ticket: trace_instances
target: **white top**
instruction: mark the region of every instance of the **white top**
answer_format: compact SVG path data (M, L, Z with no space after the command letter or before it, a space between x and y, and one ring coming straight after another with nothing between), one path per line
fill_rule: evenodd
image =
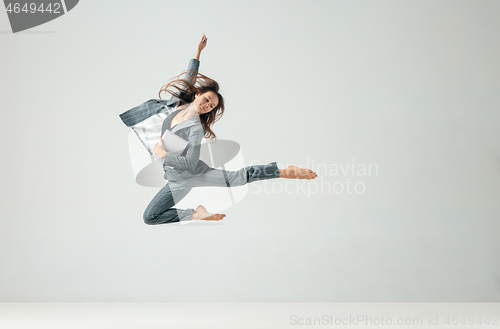
M132 128L142 143L146 148L151 155L156 160L162 159L162 158L153 153L153 146L158 142L161 135L162 125L167 116L175 110L175 108L166 107L167 110L152 116L145 120L133 126Z

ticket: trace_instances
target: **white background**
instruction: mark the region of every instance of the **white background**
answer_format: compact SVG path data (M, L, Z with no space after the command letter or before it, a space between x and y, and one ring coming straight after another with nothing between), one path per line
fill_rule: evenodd
M500 83L500 2L494 1L106 1L84 0L60 18L21 33L12 34L6 12L0 10L0 70L1 138L0 301L256 302L417 301L499 301L500 135L499 89ZM129 130L117 115L157 95L165 82L185 69L203 32L209 39L201 58L200 72L218 81L226 101L226 114L213 128L218 137L239 142L247 164L278 162L280 169L292 163L316 170L319 178L303 185L282 179L251 183L246 199L226 211L225 225L199 226L145 225L141 214L159 189L139 186L134 182L126 140ZM330 167L376 164L378 171L368 175L332 175ZM363 194L317 190L348 179L365 185Z

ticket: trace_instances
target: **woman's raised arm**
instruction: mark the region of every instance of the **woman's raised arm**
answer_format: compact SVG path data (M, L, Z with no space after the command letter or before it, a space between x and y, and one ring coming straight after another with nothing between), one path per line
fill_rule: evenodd
M199 59L202 51L206 46L208 38L203 34L201 39L198 45L193 59L190 60L188 67L187 72L184 79L194 84L195 83L196 75L198 72L200 62Z
M208 38L203 34L201 39L197 47L194 58L198 60L200 60L199 59L201 52L206 46Z

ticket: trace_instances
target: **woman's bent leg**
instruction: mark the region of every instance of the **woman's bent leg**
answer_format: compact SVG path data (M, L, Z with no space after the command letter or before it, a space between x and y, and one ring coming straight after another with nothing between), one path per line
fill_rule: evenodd
M235 171L231 171L212 168L204 174L180 181L178 183L185 186L194 187L210 186L229 187L241 186L254 181L276 178L280 178L279 170L275 161L266 165L258 165L248 166Z
M143 217L145 223L151 225L170 223L186 220L191 220L191 214L194 210L193 208L183 209L171 208L188 194L192 187L181 185L176 182L169 181L156 195L149 204L144 212Z

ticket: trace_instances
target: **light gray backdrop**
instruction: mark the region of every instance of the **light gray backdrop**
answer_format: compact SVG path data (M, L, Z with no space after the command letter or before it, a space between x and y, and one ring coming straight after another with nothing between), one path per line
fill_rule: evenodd
M0 78L2 174L0 237L0 301L500 301L499 227L500 202L500 86L500 3L496 1L111 1L84 0L65 16L25 32L12 35L5 10L0 10L1 74ZM224 225L147 226L142 219L144 209L159 189L142 187L134 182L126 140L130 131L117 115L157 95L163 83L185 69L203 32L208 36L208 44L201 58L200 72L218 81L226 101L226 115L213 127L219 138L239 141L247 164L277 161L281 169L292 163L314 169L319 175L315 182L302 183L280 180L252 183L245 199L225 212ZM370 166L373 172L335 175L334 166ZM365 189L362 193L339 192L349 179ZM336 184L337 192L326 190Z

